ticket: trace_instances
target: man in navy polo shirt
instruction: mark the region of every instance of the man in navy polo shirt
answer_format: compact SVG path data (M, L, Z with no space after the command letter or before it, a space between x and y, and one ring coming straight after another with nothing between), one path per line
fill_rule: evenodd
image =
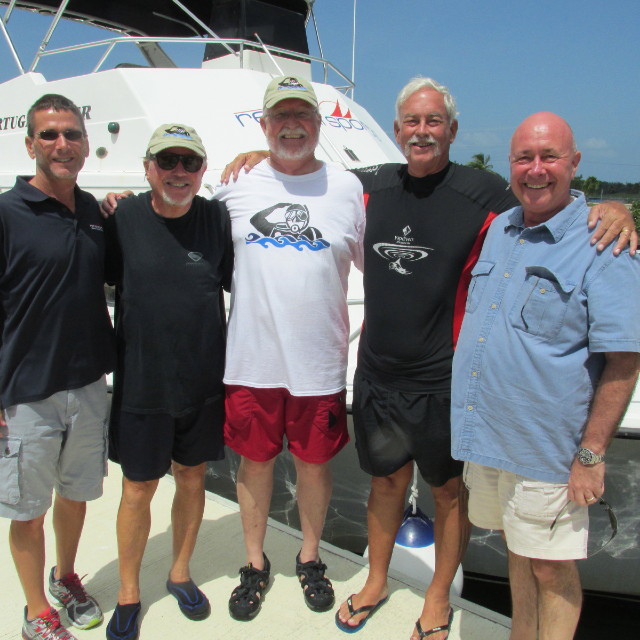
M625 250L619 256L590 247L585 223L589 211L583 194L569 189L580 159L570 126L553 113L537 113L524 120L513 135L510 154L511 186L521 205L501 214L491 226L472 276L464 319L453 363L452 408L452 456L466 462L465 481L469 488L469 516L472 523L482 528L503 530L507 542L513 607L512 638L568 640L573 639L581 608L582 593L575 560L587 556L588 507L600 499L604 491L604 453L626 409L637 378L640 347L640 260Z
M106 468L106 439L107 399L105 373L112 371L115 353L111 326L104 299L104 233L96 199L76 186L76 179L90 150L81 113L68 98L48 93L34 103L27 115L26 150L37 165L34 177L18 177L14 188L0 195L0 395L2 410L0 421L0 516L11 519L9 545L26 598L22 637L26 640L50 639L71 640L75 638L62 626L57 611L50 606L44 591L45 552L43 523L55 490L53 524L56 536L57 563L49 573L49 593L65 607L72 625L84 629L100 624L103 615L96 601L87 595L73 567L86 512L86 501L100 497Z

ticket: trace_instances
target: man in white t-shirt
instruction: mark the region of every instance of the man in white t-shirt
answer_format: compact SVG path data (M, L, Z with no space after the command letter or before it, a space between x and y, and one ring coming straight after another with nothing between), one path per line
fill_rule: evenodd
M333 590L319 556L318 547L331 494L331 476L328 462L347 442L345 391L349 327L346 298L347 282L351 262L361 269L364 214L362 187L353 175L327 165L315 157L321 123L316 95L309 82L297 77L274 78L265 91L262 125L270 150L270 159L233 184L220 188L215 197L225 202L230 213L235 256L225 375L227 416L224 442L242 456L236 485L242 518L247 564L240 569L241 582L231 595L228 608L234 619L251 620L260 610L262 594L270 579L270 563L263 550L271 496L274 462L285 441L294 458L297 475L296 493L303 536L302 547L296 559L296 570L307 606L314 611L328 611L334 604Z

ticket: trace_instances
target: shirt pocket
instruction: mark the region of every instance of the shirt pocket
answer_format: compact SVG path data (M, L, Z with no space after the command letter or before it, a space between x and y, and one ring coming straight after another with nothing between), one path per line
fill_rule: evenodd
M495 262L484 260L479 260L474 266L471 272L471 280L467 296L465 311L470 314L475 311L483 294L489 279L489 276L495 265Z
M577 284L559 273L542 266L530 266L525 268L526 278L512 312L511 318L514 327L532 335L548 340L555 339L563 325L571 296Z
M19 465L19 455L21 447L21 440L17 438L7 437L0 437L0 502L13 505L17 504L20 500Z

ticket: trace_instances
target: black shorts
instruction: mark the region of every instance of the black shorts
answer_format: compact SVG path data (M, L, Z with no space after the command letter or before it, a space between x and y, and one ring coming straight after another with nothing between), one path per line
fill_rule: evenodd
M224 459L223 427L224 423L224 398L222 394L212 401L183 416L175 417L168 414L142 414L113 409L111 419L109 433L109 458L121 465L123 474L127 478L134 481L146 481L158 479L165 475L170 469L172 460L184 466L196 466L204 462Z
M362 470L371 475L381 477L391 475L411 460L415 461L422 477L430 486L439 487L449 480L462 474L463 463L451 458L450 399L450 393L433 394L401 392L364 379L357 370L354 378L353 417L357 452Z

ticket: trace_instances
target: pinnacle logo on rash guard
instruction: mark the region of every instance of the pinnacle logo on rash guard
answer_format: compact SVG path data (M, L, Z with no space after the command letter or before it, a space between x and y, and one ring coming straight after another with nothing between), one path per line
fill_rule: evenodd
M260 233L250 233L245 240L246 244L258 244L265 248L272 246L278 248L292 247L301 252L305 248L314 251L330 248L330 243L323 238L320 230L310 225L310 214L307 205L289 203L278 203L253 215L250 222Z
M185 262L185 267L200 267L202 268L207 266L207 262L203 260L204 256L201 252L191 251L186 254L190 261Z
M402 265L402 261L411 262L426 258L433 249L430 248L412 245L414 238L410 236L411 230L410 226L405 226L402 230L403 236L395 236L395 243L390 244L384 243L377 243L373 245L374 251L384 259L389 261L389 269L393 270L402 275L410 275L412 272Z

